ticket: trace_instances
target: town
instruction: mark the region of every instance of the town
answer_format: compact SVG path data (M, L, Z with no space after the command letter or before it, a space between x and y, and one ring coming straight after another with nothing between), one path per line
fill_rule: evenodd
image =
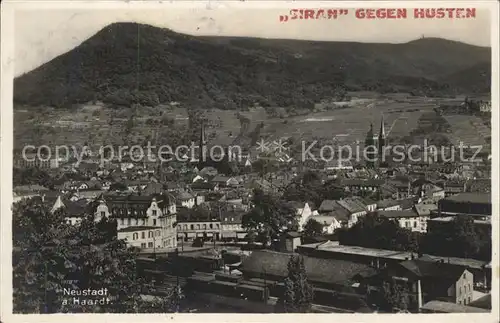
M19 206L13 217L33 217L39 207L66 226L82 232L106 224L108 239L125 242L128 250L133 250L135 266L131 273L143 282L140 294L143 299L163 297L176 290L175 312L182 307L191 312L300 312L337 313L372 312L449 313L489 312L491 308L491 155L487 151L472 159L447 161L409 158L396 162L389 156L383 160L372 150L367 161L299 160L291 150L286 153L271 145L266 150L248 146L241 149L239 158L200 158L166 162L143 160L136 162L129 155L103 164L97 154L88 154L83 161L40 160L34 157L16 156L14 162L14 203ZM392 138L382 115L366 131L364 146L384 151L385 146L398 143L399 138ZM210 145L203 120L196 128L199 152L207 151ZM81 281L68 264L60 280ZM490 114L491 105L466 102L466 106L475 106L479 113ZM290 296L290 290L300 285L306 290L292 290L304 294L303 299ZM306 279L308 283L292 284L292 279ZM109 298L117 297L109 287ZM23 235L20 227L13 230Z

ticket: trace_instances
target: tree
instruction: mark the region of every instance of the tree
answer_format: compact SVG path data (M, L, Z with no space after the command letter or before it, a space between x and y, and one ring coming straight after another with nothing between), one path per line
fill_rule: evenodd
M115 183L111 184L109 190L112 191L124 191L128 190L128 187L124 184L120 182Z
M291 256L288 265L288 275L284 282L285 287L283 296L277 302L279 312L294 313L307 313L311 311L311 307L314 295L312 286L308 282L303 257L299 256Z
M379 305L382 309L389 311L399 310L403 311L408 309L409 301L409 292L408 287L403 284L398 283L393 279L383 282L382 287L382 299Z
M464 258L472 257L478 253L480 247L480 243L474 224L474 220L471 216L463 215L458 215L453 221L452 229L454 233L454 239L455 248L461 251L461 256L466 257Z
M398 223L380 215L373 213L360 218L358 222L350 228L339 231L339 240L341 244L348 245L352 245L364 247L386 249L391 250L419 252L419 238L418 233L404 228L399 227Z
M244 215L242 221L242 226L248 231L257 234L259 241L269 245L274 241L278 240L283 232L290 230L297 230L298 226L295 210L290 207L286 202L270 194L265 194L261 189L254 189L252 203L254 206L251 211Z
M64 221L64 209L53 213L46 207L32 199L13 204L13 301L14 313L92 312L111 313L127 313L140 312L151 305L141 298L145 281L137 276L136 263L137 250L127 247L125 242L110 234L105 220L99 225L95 225L92 213L84 218L79 226L68 225ZM107 288L106 296L110 301L93 307L74 303L73 296L67 295L64 291L92 289L96 290Z
M313 237L321 235L323 232L323 225L314 219L310 219L306 224L304 227L304 235L307 237Z

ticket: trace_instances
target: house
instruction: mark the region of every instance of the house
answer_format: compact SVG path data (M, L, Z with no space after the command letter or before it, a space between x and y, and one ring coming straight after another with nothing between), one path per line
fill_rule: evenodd
M291 201L287 203L290 205L292 209L294 209L298 218L298 221L299 231L302 231L304 226L305 225L307 220L312 214L313 213L311 208L307 202L306 203L295 201Z
M52 207L51 212L53 213L59 210L64 209L65 216L64 220L67 224L74 225L79 225L82 221L87 214L88 216L88 202L86 199L82 199L75 201L68 200L64 200L59 196Z
M377 210L381 211L402 210L401 203L400 205L399 201L390 199L386 199L377 202Z
M420 217L429 217L429 219L431 215L435 210L436 212L438 208L436 203L431 203L424 200L420 203L416 204L413 209Z
M311 220L317 221L319 223L323 226L323 234L333 234L334 231L339 228L343 227L343 225L335 216L325 215L313 215L308 218L306 223Z
M473 292L473 274L463 266L457 266L439 261L427 261L420 259L413 259L402 262L396 266L388 268L384 274L392 278L399 283L407 286L410 291L414 293L410 298L410 308L419 309L426 302L433 300L441 300L450 301L457 304L464 305L471 303Z
M242 224L242 218L245 213L237 211L232 208L228 206L225 210L220 213L221 232L220 237L223 240L241 240L245 238L248 233L243 229Z
M232 177L229 177L221 175L216 175L216 176L212 178L211 182L218 185L220 187L238 187L240 183L239 182L238 180Z
M423 198L425 197L428 198L434 198L441 199L445 197L445 190L441 187L438 186L432 183L423 183L417 190L417 195Z
M374 212L377 208L377 202L374 201L369 198L361 198L361 202L365 205L367 212Z
M354 194L367 195L372 194L380 190L380 188L385 182L384 180L372 179L344 179L341 183L345 190Z
M363 203L361 199L351 198L346 198L341 200L337 201L337 203L348 211L349 213L348 227L352 226L358 221L359 217L365 216L367 213L366 205Z
M452 195L458 194L466 191L466 186L467 182L465 181L459 181L456 180L452 181L447 181L443 183L445 193L445 197Z
M161 228L155 226L131 226L120 229L117 231L118 239L127 241L127 245L143 249L148 248L162 248Z
M417 212L410 210L400 210L398 211L378 211L379 215L387 218L395 222L402 228L417 232L427 232L427 220L431 217L427 216L420 216Z
M329 200L324 200L320 206L318 210L320 216L324 216L335 217L336 221L340 223L342 227L348 227L350 222L349 223L351 213L346 209L337 202L339 201Z
M386 189L388 185L394 187L395 191L395 198L398 199L404 199L409 197L412 196L411 187L411 183L408 179L404 178L399 178L397 179L389 180L386 185Z
M193 183L190 186L191 190L196 191L194 192L200 191L215 192L219 190L219 183L209 182L198 181Z
M160 231L160 235L157 237L159 246L165 248L175 248L177 244L176 235L176 207L174 198L167 193L149 196L131 194L123 195L110 194L104 196L96 210L96 216L106 216L117 220L117 229L121 230L132 226L136 227L140 226L153 227ZM127 243L136 244L135 240L128 240Z
M176 197L177 204L180 206L185 207L189 209L194 207L196 204L195 197L191 194L189 192L183 191L179 193L178 193Z
M205 240L209 239L220 240L221 236L221 221L219 215L216 217L208 213L206 217L200 217L195 215L197 214L190 213L188 208L180 209L177 227L177 239L180 241L190 241L196 238L202 238Z
M21 185L13 188L14 198L14 202L20 201L20 200L24 199L28 199L32 197L38 196L50 190L48 188L38 185Z

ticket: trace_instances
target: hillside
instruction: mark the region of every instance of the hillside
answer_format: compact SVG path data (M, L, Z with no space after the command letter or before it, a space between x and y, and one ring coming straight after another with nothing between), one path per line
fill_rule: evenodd
M212 107L231 109L258 104L265 106L308 106L322 99L339 96L339 89L391 91L396 90L415 91L428 93L485 90L477 89L476 82L467 82L467 78L455 83L446 78L478 64L490 66L490 49L441 39L423 39L403 44L382 44L215 37L198 37L180 34L167 29L132 23L116 23L106 27L74 49L58 57L34 70L15 79L14 88L14 99L16 103L28 105L50 105L65 107L77 103L99 100L118 106L128 106L133 103L148 105L177 101L193 107Z

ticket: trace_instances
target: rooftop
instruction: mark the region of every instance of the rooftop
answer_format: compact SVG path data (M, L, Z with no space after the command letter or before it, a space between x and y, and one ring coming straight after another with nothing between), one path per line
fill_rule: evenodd
M311 249L315 249L329 252L364 256L399 260L406 260L411 259L412 252L397 251L353 246L339 245L331 241L317 243L298 246L300 250L302 248ZM451 257L442 257L430 255L424 255L425 259L433 261L437 261L442 260L447 263L478 269L482 268L488 264L488 262L474 259Z
M417 217L420 215L415 212L416 211L406 210L398 210L394 211L378 211L378 214L387 218L410 218Z
M462 203L472 203L491 204L491 194L489 193L479 193L463 192L465 193L460 193L443 199L443 201L450 201Z
M118 232L131 232L142 231L149 230L158 229L161 227L151 226L132 226L128 227L118 230Z

